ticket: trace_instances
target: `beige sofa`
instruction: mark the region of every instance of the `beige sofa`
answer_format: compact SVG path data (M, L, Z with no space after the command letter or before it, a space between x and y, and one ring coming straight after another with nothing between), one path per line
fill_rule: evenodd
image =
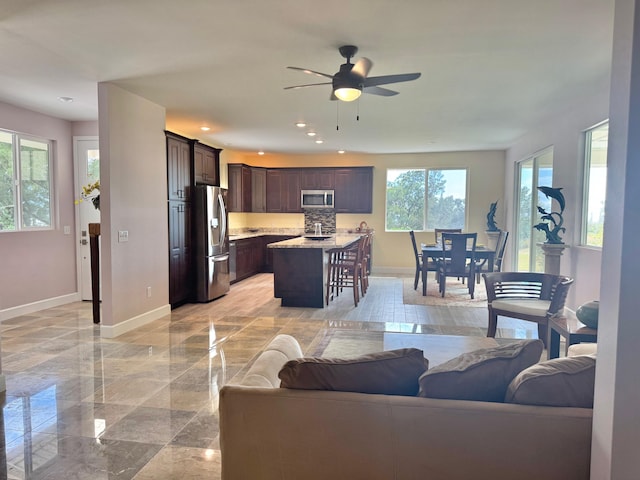
M536 406L329 391L294 390L279 388L278 371L287 360L303 356L293 337L279 335L256 361L240 385L229 385L222 388L220 399L220 421L223 480L358 480L424 479L441 480L497 479L514 480L573 480L589 478L592 409Z

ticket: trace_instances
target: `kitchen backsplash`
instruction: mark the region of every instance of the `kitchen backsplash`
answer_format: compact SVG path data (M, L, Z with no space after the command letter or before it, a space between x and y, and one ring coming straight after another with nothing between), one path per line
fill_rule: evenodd
M312 208L314 209L304 209L304 225L305 233L314 233L315 229L315 223L322 223L322 234L336 234L336 217L335 210L331 209Z

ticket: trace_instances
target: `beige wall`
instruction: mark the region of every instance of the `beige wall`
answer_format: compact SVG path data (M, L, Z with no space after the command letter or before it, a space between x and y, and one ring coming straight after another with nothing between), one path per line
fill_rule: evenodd
M504 168L505 160L504 151L490 151L373 155L360 154L306 155L267 154L262 156L224 150L221 156L222 185L227 186L226 164L231 163L244 163L254 166L279 167L344 166L374 166L374 180L373 212L369 214L337 214L337 228L354 228L364 221L375 230L373 255L374 259L374 272L393 272L412 271L415 265L409 235L405 232L385 232L386 169L391 168L434 167L439 168L468 168L469 189L467 231L479 231L479 243L485 243L486 214L492 202L499 200L499 208L496 218L499 225L504 226L503 209ZM303 214L284 214L232 213L230 217L230 228L250 227L303 228ZM419 232L417 236L418 241L427 243L433 240L433 232Z
M112 337L170 311L168 303L168 235L165 122L165 108L110 84L101 82L98 86L101 172L104 200L101 204L102 268L103 319L101 330L103 336ZM117 233L122 230L128 231L128 242L119 242ZM147 287L151 287L151 298L147 294Z

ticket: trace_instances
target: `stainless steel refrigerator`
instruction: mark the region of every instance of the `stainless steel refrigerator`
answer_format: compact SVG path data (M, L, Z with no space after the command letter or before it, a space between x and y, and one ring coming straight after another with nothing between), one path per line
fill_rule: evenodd
M223 295L229 291L229 257L228 224L228 215L226 206L227 190L219 187L198 185L195 188L195 204L193 220L195 225L194 252L196 276L196 301L201 302L208 302Z

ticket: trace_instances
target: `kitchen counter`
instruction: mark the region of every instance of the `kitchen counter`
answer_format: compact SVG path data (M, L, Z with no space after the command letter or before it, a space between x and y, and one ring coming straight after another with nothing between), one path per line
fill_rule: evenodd
M299 237L269 244L268 247L273 253L274 289L274 296L281 299L281 306L300 307L323 308L325 301L325 289L328 266L328 255L326 251L335 248L342 248L360 240L360 235L354 234L337 234L323 240L313 240L309 238Z
M335 248L343 248L357 241L360 237L360 235L354 234L341 234L331 235L327 238L323 240L315 240L308 237L313 235L306 234L308 235L269 244L267 248L276 249L321 249L325 250Z

